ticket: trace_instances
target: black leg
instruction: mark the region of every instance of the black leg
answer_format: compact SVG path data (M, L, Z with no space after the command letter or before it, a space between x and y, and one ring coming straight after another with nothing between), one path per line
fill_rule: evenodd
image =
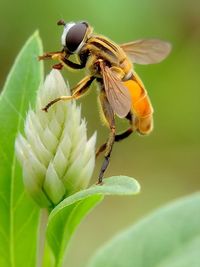
M82 69L84 68L86 64L87 58L79 64L76 63L68 59L68 57L72 54L66 54L63 49L62 51L52 52L48 52L43 55L38 57L39 60L58 60L62 66L66 66L72 69L78 69L76 70ZM53 68L57 68L57 64L53 66ZM58 64L59 68L60 70L61 68Z
M109 164L110 160L110 158L114 142L115 136L115 128L112 128L110 134L108 141L106 145L106 150L103 163L99 174L98 181L97 183L100 184L102 184L103 176Z
M97 184L102 184L102 182L103 176L109 164L112 150L115 139L115 135L116 131L115 126L114 113L108 101L104 90L102 88L100 95L100 101L105 118L107 121L110 128L110 134L107 142L105 146L105 156L99 175Z
M134 131L133 128L133 120L132 115L133 114L129 113L126 118L129 120L131 127L127 129L127 130L122 133L115 135L115 142L119 142L130 136L133 132ZM104 150L105 152L106 146L107 143L103 143L105 144L102 144L96 152L96 159Z

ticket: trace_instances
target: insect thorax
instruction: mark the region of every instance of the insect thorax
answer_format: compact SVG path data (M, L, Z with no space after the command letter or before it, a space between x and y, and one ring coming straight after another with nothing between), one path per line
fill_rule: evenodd
M118 45L113 43L106 38L96 36L98 37L93 37L88 40L88 41L81 50L79 54L80 60L86 62L86 69L91 73L89 74L93 75L97 77L100 77L100 70L97 63L99 59L103 60L106 65L110 67L117 67L123 70L124 72L124 76L126 76L131 72L132 68L132 64L129 60L124 52Z

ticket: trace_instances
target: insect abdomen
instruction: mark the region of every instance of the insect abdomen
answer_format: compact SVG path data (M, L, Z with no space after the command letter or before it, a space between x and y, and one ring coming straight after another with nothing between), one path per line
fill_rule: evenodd
M129 90L131 96L132 102L132 111L135 116L135 126L137 131L141 134L148 134L152 131L153 127L153 106L152 108L151 102L148 96L143 84L139 78L139 77L134 74L134 76L128 80L124 82L124 83Z

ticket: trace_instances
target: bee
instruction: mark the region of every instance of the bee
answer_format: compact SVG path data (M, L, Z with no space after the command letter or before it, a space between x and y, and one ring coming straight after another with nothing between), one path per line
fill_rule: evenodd
M86 21L65 23L62 19L56 24L65 26L61 38L61 42L63 47L61 51L55 52L48 52L38 58L41 60L52 59L60 62L52 67L60 70L64 67L77 70L85 68L88 74L73 88L71 96L61 96L52 100L42 109L47 112L52 105L59 101L66 101L80 98L87 92L94 80L99 86L99 100L103 118L109 128L110 132L107 142L102 145L96 152L96 156L105 151L104 159L97 182L101 185L104 173L108 166L114 142L120 141L128 137L131 133L136 132L143 135L149 134L153 128L153 108L150 100L144 85L139 77L133 69L133 64L149 64L158 63L167 57L171 49L170 43L156 39L143 39L119 45L102 35L95 34L92 27ZM125 131L116 135L115 115L121 118L125 118L129 121L130 127ZM68 58L73 55L77 55L77 63Z

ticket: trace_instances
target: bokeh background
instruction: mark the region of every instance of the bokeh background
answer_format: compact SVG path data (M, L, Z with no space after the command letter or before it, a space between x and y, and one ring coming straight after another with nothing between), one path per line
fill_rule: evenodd
M43 0L27 0L12 1L0 0L0 86L1 88L18 52L26 40L35 29L39 29L44 45L44 51L60 50L60 38L63 29L56 26L57 19L63 18L67 21L86 20L94 26L96 32L101 33L120 43L142 38L156 37L170 41L174 47L170 56L163 62L157 65L141 66L134 66L144 82L152 101L155 111L155 129L149 137L134 135L114 147L111 163L106 176L116 175L120 174L134 176L141 184L142 190L140 195L133 197L111 197L106 199L82 224L72 241L68 261L68 266L75 267L85 267L88 259L100 245L122 229L136 222L151 211L164 204L177 198L199 190L200 184L200 1L196 0L122 0L103 0L99 1L95 0L72 1L66 0L51 1ZM91 94L81 100L83 113L88 122L88 134L91 135L96 129L98 133L98 145L106 140L108 131L100 122L97 106L95 85L91 90ZM84 71L72 73L65 71L63 73L72 86L83 77ZM101 156L97 162L93 183L98 174L103 158ZM127 127L126 122L117 121L119 131ZM45 68L46 74L50 69L50 64L45 62Z

